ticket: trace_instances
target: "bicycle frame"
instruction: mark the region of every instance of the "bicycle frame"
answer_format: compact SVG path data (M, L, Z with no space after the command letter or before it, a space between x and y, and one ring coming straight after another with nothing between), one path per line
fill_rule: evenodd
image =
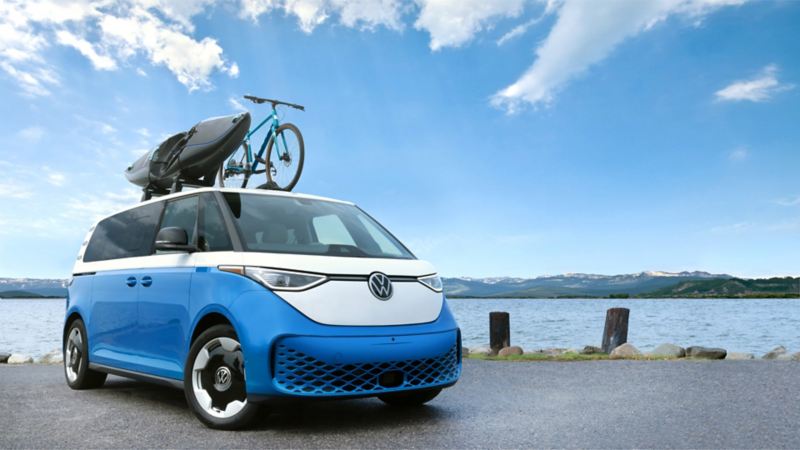
M276 134L280 124L276 107L273 105L271 113L247 133L244 138L242 144L245 150L244 160L245 164L236 164L232 156L225 168L225 173L243 174L245 178L243 186L245 186L251 175L265 172L266 170L270 170L272 163L267 161L267 166L259 172L258 168L259 160L264 161L264 153L269 142ZM251 137L266 125L270 127L257 153L254 156L251 146ZM273 144L275 153L279 159L283 159L285 153L288 153L288 146L284 134L280 134L281 139ZM280 149L282 143L284 151Z
M243 141L247 161L247 165L253 173L257 170L258 160L259 159L263 158L263 154L270 139L274 134L280 125L276 109L273 107L270 115L263 120L254 128L247 133ZM271 122L270 127L257 153L254 158L250 144L250 139L258 130L264 126L267 122ZM284 147L286 147L286 143L284 141Z

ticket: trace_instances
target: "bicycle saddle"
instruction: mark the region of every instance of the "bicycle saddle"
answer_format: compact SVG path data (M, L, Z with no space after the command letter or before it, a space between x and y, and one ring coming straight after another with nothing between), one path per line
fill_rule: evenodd
M296 104L286 102L278 100L262 98L254 96L249 95L245 95L244 98L258 104L266 103L270 103L274 106L279 105L285 105L299 110L304 111L304 106Z

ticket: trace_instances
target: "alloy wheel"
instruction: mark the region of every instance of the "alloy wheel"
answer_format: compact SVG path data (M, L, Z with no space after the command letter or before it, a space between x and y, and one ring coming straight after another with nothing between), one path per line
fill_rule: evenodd
M219 337L211 340L205 344L195 358L192 369L192 386L194 395L197 402L206 413L217 418L231 418L241 411L247 405L245 381L244 359L240 343L229 337Z
M64 366L68 380L73 383L77 380L83 355L82 349L83 343L83 339L79 327L74 327L70 332L66 345L64 357Z

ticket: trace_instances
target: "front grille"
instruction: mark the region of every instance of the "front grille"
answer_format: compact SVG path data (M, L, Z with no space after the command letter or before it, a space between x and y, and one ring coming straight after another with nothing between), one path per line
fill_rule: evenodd
M456 381L460 374L460 364L457 345L453 345L449 351L436 357L396 361L341 364L325 362L283 344L277 344L275 356L275 373L274 382L278 390L289 394L300 395L327 396L369 394L413 388L424 388L448 384ZM403 381L393 387L383 387L380 382L381 375L388 372L398 372L403 374Z

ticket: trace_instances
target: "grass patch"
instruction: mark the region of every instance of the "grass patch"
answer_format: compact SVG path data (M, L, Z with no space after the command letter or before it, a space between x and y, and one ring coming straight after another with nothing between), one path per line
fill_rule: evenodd
M539 361L587 361L610 360L609 355L604 353L594 354L566 353L558 355L550 355L538 353L504 356L489 356L481 354L471 354L467 355L467 359L494 361L506 361L519 362L530 361L534 362ZM671 360L676 358L666 356L643 355L633 358L625 358L631 360Z

